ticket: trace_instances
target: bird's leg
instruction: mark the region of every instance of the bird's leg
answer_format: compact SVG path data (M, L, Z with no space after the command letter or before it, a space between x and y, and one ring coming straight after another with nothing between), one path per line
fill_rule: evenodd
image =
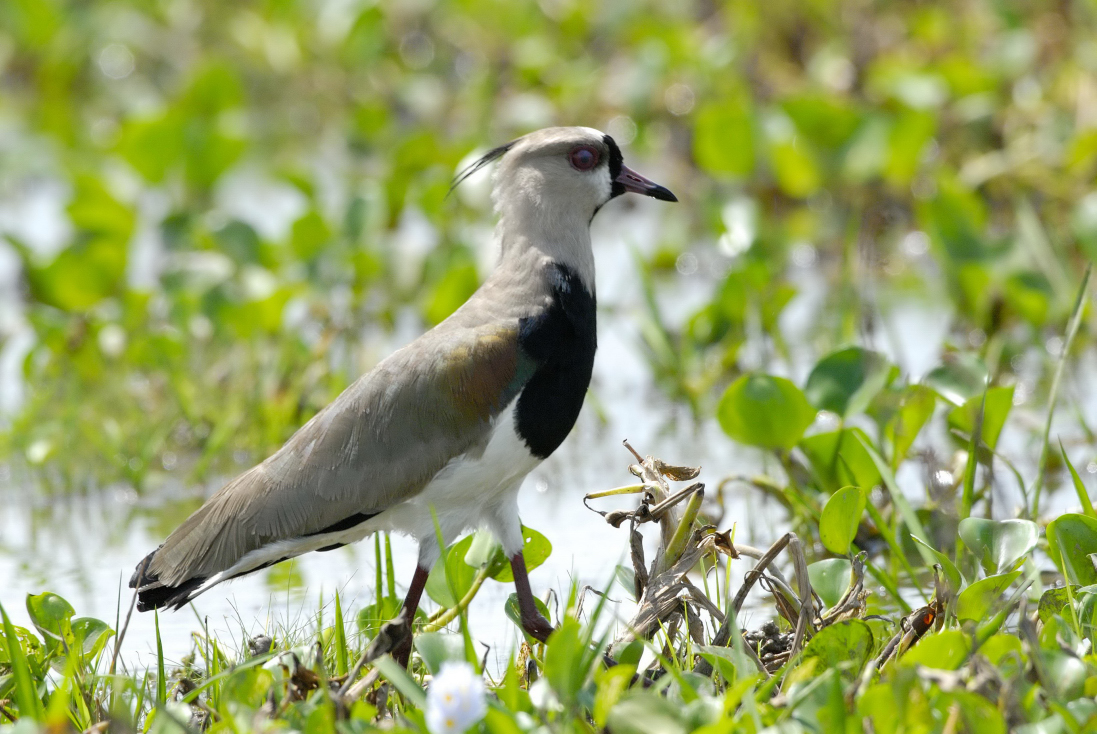
M416 569L398 618L406 622L407 626L407 633L392 651L392 656L397 663L406 668L409 662L412 644L412 625L430 570L418 564Z
M510 559L522 625L525 631L533 637L543 642L547 641L550 634L554 631L554 627L537 609L531 589L523 554L520 550Z

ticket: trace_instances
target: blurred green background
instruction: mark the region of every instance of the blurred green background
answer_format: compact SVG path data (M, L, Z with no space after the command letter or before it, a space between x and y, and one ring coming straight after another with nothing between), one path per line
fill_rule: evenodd
M753 1L749 2L405 1L3 0L0 7L0 459L30 470L47 490L82 489L120 481L140 489L153 471L182 471L194 480L264 456L385 352L372 336L404 323L412 332L442 320L474 290L487 271L478 245L490 235L490 205L476 187L446 196L455 169L473 152L552 123L598 126L618 138L634 166L675 190L683 204L660 211L656 249L637 257L638 286L649 294L642 330L655 384L702 420L711 416L721 389L748 367L773 368L850 343L872 344L888 331L894 347L909 336L888 315L914 301L946 313L946 349L979 353L996 383L1013 383L1028 354L1038 366L1029 396L1042 395L1084 267L1097 253L1097 2ZM778 321L807 281L818 291L806 344L787 344ZM668 308L659 295L685 274L704 291L701 307ZM1093 349L1092 322L1086 319L1074 347L1082 359ZM760 342L763 357L744 358L742 346ZM1074 410L1082 435L1092 439L1082 408Z

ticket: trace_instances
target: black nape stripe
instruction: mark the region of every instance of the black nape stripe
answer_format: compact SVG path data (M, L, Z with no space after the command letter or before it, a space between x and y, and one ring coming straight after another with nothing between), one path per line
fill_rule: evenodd
M596 303L594 295L587 290L573 269L558 263L549 265L548 277L552 287L552 305L537 315L520 320L518 341L522 360L531 363L533 373L519 396L516 408L516 430L535 456L546 458L562 443L574 425L582 406L591 378L596 347Z
M379 513L355 513L355 514L337 522L318 531L304 534L304 537L311 537L324 534L348 530L376 516Z
M616 180L620 174L623 166L623 156L620 149L613 139L608 135L604 135L603 141L609 151L609 161L608 161L611 184L611 198L622 195L627 192L624 185Z

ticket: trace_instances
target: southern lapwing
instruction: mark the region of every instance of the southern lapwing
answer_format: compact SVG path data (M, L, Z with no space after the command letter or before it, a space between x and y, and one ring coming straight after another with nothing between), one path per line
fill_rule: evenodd
M511 562L524 629L543 641L554 628L536 609L525 566L516 494L525 476L562 444L578 417L591 377L596 345L594 262L589 227L592 218L608 200L630 191L667 201L677 201L669 190L628 169L613 138L589 127L564 127L539 130L489 152L461 173L453 184L498 159L493 191L501 262L475 294L445 321L379 363L295 433L281 449L219 490L139 564L129 583L138 590L138 609L177 608L219 583L310 551L329 551L381 530L403 532L419 541L418 563L401 614L410 622L418 606L430 568L440 555L434 517L447 544L465 529L484 524L496 534ZM395 654L406 666L410 639Z

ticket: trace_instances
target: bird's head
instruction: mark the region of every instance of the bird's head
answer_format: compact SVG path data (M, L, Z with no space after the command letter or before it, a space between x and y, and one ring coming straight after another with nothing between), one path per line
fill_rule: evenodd
M595 129L583 127L553 127L533 132L487 153L458 176L455 184L494 160L499 160L493 193L496 206L505 216L513 210L533 208L542 216L577 218L587 223L601 207L611 199L629 191L672 202L678 199L667 189L625 167L620 149L611 137Z

